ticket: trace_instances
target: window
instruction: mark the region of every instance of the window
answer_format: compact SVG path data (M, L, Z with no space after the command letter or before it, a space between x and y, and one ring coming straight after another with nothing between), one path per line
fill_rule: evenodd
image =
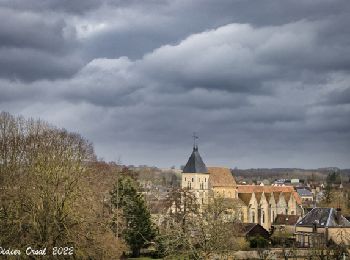
M255 216L253 212L252 215L252 223L255 223Z
M262 223L265 223L265 215L263 211L262 218Z
M186 182L186 178L185 176L185 180Z
M194 178L192 178L192 182L194 182Z
M205 181L206 183L206 179L205 177Z

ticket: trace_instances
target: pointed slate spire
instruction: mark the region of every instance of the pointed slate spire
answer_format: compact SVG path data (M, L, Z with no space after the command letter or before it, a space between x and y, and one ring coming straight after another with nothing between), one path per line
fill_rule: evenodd
M183 170L183 173L208 173L208 170L201 157L198 151L198 146L196 145L194 145L192 154L191 155L188 161Z

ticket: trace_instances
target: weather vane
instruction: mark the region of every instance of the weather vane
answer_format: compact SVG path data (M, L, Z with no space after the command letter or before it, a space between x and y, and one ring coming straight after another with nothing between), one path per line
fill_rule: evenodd
M193 132L193 137L192 135L193 139L193 143L194 141L193 146L195 149L197 147L196 143L196 139L200 139L199 138L196 134L196 132Z

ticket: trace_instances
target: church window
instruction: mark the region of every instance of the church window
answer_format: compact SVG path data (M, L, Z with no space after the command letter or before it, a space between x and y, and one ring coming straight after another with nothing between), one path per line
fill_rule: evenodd
M252 223L255 223L255 216L253 212L252 215Z
M265 223L265 215L263 211L262 218L262 223Z
M185 176L185 180L186 182L186 178Z
M192 178L192 182L194 182L194 178Z
M206 183L206 179L205 177L205 181Z

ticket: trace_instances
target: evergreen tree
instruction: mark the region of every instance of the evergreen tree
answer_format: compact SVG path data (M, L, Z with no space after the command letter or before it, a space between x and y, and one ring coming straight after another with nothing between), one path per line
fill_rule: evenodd
M333 195L332 193L332 189L330 185L331 184L327 184L327 186L325 188L324 192L324 196L323 198L326 203L330 203L332 200Z
M122 176L118 180L112 193L112 204L122 210L124 218L126 222L126 227L121 231L121 235L132 251L132 255L137 258L140 254L140 251L143 246L155 238L156 232L151 220L151 216L143 197L138 191L137 183L131 178L127 176Z

